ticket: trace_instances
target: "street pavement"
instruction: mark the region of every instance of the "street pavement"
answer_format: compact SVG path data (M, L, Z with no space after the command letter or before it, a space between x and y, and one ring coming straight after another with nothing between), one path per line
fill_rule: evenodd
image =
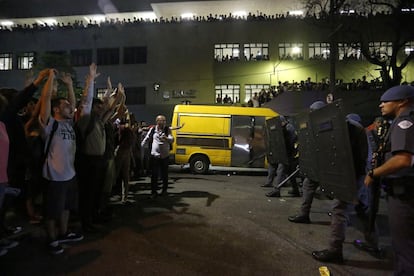
M392 275L392 254L385 200L382 198L378 219L380 227L380 243L385 249L386 255L384 259L378 259L353 247L353 239L362 239L361 226L354 213L351 218L344 247L345 264L341 265L317 262L310 254L313 250L325 249L328 244L330 218L328 214L331 201L322 195L314 201L311 216L312 224L295 224L287 221L287 216L298 213L301 199L288 196L288 187L282 189L282 198L269 198L264 195L270 190L259 186L265 182L266 172L248 172L228 170L213 170L207 175L194 175L179 167L170 167L170 187L168 196L150 199L150 179L146 177L133 181L128 205L119 204L115 195L112 199L113 219L102 226L100 234L86 234L83 241L65 246L63 255L53 256L46 251L44 227L32 225L17 211L8 213L9 224L21 224L25 230L15 236L21 242L18 247L9 250L7 255L0 257L0 275L319 275L320 266L326 266L332 275ZM80 228L77 219L71 221L71 228Z

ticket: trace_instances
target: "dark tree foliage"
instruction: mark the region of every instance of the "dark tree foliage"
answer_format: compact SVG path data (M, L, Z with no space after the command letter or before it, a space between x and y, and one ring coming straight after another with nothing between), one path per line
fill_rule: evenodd
M403 70L414 58L414 50L406 52L405 49L407 44L414 41L414 29L412 25L414 21L414 0L364 0L360 1L350 0L304 0L303 2L307 13L307 17L313 19L315 23L327 26L332 29L328 39L331 44L331 79L334 79L335 62L337 59L337 42L347 42L357 46L367 61L378 66L380 71L382 80L385 89L401 83L403 78ZM372 42L392 42L391 48L388 52L384 45L373 45Z

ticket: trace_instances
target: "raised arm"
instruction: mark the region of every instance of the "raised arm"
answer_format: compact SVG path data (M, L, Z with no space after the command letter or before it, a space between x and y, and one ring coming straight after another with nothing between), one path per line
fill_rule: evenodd
M97 67L95 63L92 63L89 67L89 73L86 79L86 82L84 90L82 97L82 101L81 103L82 107L80 116L83 116L91 113L93 97L94 95L94 84L95 80L99 75L99 73L97 73Z
M117 106L119 107L120 104L125 102L126 97L124 91L124 89L121 83L119 83L118 86L117 92L113 100L112 101L107 101L108 105L107 109L102 119L105 122L110 119L116 117L118 114Z
M122 84L119 84L118 86L118 90L116 96L116 98L114 104L114 108L115 110L110 119L114 121L115 120L118 118L121 119L124 115L127 110L127 109L125 105L126 98Z
M22 107L24 107L36 91L37 89L45 78L48 77L49 72L49 69L43 69L39 74L35 80L16 95L9 103L8 109L12 114L16 114Z
M73 86L73 82L72 77L70 73L62 72L62 74L60 78L65 84L67 87L68 92L67 97L67 98L69 102L72 106L74 109L76 106L76 100Z
M51 102L53 86L53 83L55 79L56 71L53 69L48 69L48 74L49 72L48 78L44 86L43 87L41 95L39 102L40 102L40 120L43 126L45 126L48 122L51 115Z
M109 99L113 91L111 80L109 76L108 75L107 82L107 88L104 95L104 98L108 98Z

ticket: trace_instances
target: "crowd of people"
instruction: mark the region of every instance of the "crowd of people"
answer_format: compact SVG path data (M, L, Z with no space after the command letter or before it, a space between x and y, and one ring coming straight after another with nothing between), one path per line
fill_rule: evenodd
M5 218L9 207L23 207L30 223L35 224L43 223L46 227L47 245L51 253L59 254L64 251L62 243L81 241L85 234L92 234L100 231L99 225L112 219L112 210L109 204L111 196L119 194L120 204L124 205L130 203L128 199L130 178L144 176L153 173L153 198L157 195L158 170L160 170L164 182L163 194L167 194L168 182L168 154L173 138L170 132L165 132L166 121L164 115L157 116L156 126L149 126L145 121L137 122L125 105L126 98L123 85L119 83L117 87L113 88L110 78L107 79L107 89L102 99L94 97L94 82L99 75L96 64L91 64L80 101L76 101L71 75L51 68L42 70L37 77L23 90L19 92L13 89L0 89L0 145L2 154L0 160L0 255L6 254L8 250L18 245L17 241L8 239L9 235L21 231L21 227L9 227ZM81 225L80 229L69 229L69 223L71 211L76 214ZM66 96L58 96L59 82L66 86ZM41 90L39 98L34 97L37 89ZM18 200L14 200L18 194Z
M250 107L260 107L267 102L271 101L279 95L285 92L294 92L317 91L329 91L329 80L325 78L318 82L314 82L309 76L307 79L299 82L295 81L290 82L288 81L279 81L278 85L269 87L268 89L263 88L258 92L254 92L251 98L247 101L246 105ZM381 91L383 83L379 78L373 79L368 83L366 76L362 76L361 78L355 79L348 83L344 83L343 80L337 80L336 85L336 89L339 91L357 91L376 90ZM234 101L227 93L223 98L219 94L216 99L216 104L240 104L240 100L236 97Z
M60 23L60 22L53 24L42 23L24 24L17 24L10 26L0 26L0 31L19 31L42 30L71 29L98 28L112 27L133 25L142 24L156 24L197 22L214 22L249 21L264 21L287 20L318 20L326 18L327 14L323 12L319 13L308 13L304 15L291 14L288 12L284 14L275 14L269 15L262 12L257 12L257 14L249 12L247 15L236 15L231 13L227 14L210 14L206 16L180 17L173 16L170 18L166 18L162 17L153 19L133 17L134 18L110 18L106 17L103 21L90 20L89 22L85 22L82 20L77 20L72 23ZM353 18L358 17L368 18L388 16L389 14L385 12L370 13L344 12L340 16Z
M48 249L51 254L61 254L64 250L61 244L83 240L84 235L92 235L102 229L97 225L111 220L109 197L118 192L121 204L127 204L130 177L143 176L151 172L151 198L157 198L159 175L162 181L162 195L168 195L168 157L174 138L171 134L172 128L167 126L165 115L158 115L153 126L135 120L125 105L126 98L123 85L113 88L110 78L107 79L107 89L102 99L94 98L95 79L100 77L94 62L89 68L81 100L76 102L71 75L51 68L44 69L20 92L10 89L0 89L0 214L0 257L19 244L7 236L22 229L8 226L5 216L10 200L22 193L27 216L31 223L44 222ZM414 271L414 240L412 228L414 205L413 201L414 105L414 87L410 85L400 85L388 89L381 97L379 106L383 117L377 118L367 130L362 126L360 115L353 113L348 114L345 119L355 179L353 179L358 190L350 201L345 195L333 194L329 243L326 249L313 251L312 256L319 261L342 263L344 241L349 218L351 202L356 201L354 209L365 222L375 214L374 191L370 189L380 178L386 190L389 212L389 220L394 250L396 275L411 275ZM266 196L279 198L282 178L307 168L297 167L301 152L311 153L316 157L321 154L313 142L304 142L303 137L312 138L312 131L306 127L296 131L287 118L279 116L281 126L288 158L286 162L273 163L269 157L269 174L263 187L274 187ZM313 198L323 178L308 171L302 171L305 177L302 182L302 202L299 214L288 217L291 223L311 223L310 212ZM378 257L382 256L375 230L370 226L364 234L364 241L354 240L355 246ZM78 215L81 229L70 229L69 220L72 212ZM326 103L317 100L309 108L310 114L325 108ZM301 196L298 183L292 178L290 195ZM66 86L66 97L58 96L58 80ZM373 163L374 155L382 152L383 162ZM38 99L33 98L38 89L42 90ZM380 133L386 122L388 131ZM115 189L119 180L119 191Z

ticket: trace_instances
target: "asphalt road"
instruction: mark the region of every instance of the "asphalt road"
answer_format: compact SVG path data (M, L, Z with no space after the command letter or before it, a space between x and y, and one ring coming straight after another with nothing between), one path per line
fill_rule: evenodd
M208 175L195 175L173 167L170 174L170 194L166 197L160 197L154 200L149 199L149 178L143 178L132 183L130 199L136 201L124 206L114 201L114 218L103 226L101 234L86 235L83 241L66 246L64 255L52 256L46 251L43 226L31 226L18 215L9 214L9 222L24 224L24 231L18 235L20 246L10 250L8 254L0 258L0 275L319 275L319 267L326 265L333 275L392 275L392 254L389 233L386 225L387 219L385 203L382 199L379 220L381 226L380 241L387 251L386 259L379 260L353 247L352 240L362 237L357 220L352 215L351 224L347 230L347 237L344 247L345 264L341 265L319 263L311 257L310 251L327 248L330 218L328 214L330 199L315 199L311 215L312 224L294 224L287 221L287 217L297 213L300 205L300 198L287 197L288 188L283 188L281 198L268 198L264 195L270 188L261 188L266 176L262 173L255 173L214 171ZM76 220L70 225L75 228L79 226Z

